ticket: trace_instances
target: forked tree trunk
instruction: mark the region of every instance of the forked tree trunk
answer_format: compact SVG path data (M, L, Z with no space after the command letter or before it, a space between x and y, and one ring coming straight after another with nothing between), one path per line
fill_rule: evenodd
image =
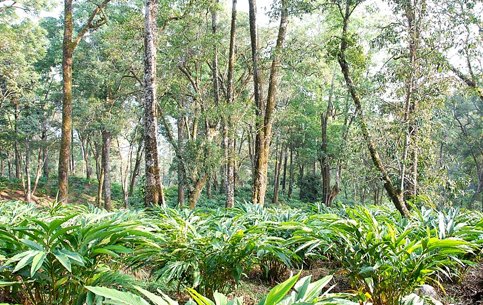
M158 4L157 0L146 0L145 15L144 56L144 132L145 154L145 184L145 205L165 205L164 195L161 183L160 171L158 161L157 133L158 133L156 109L156 41L157 25L156 21Z
M70 152L72 140L72 71L74 50L87 32L96 29L105 23L105 19L95 20L97 15L106 7L110 0L103 0L90 14L86 23L79 30L75 38L73 34L74 30L73 9L73 0L64 0L64 24L63 47L63 58L62 62L63 84L62 115L61 138L61 143L59 153L58 178L58 201L66 203L68 199L68 183Z
M189 203L190 209L194 209L200 197L202 191L208 179L208 175L206 174L199 179L198 179L190 192L189 199Z

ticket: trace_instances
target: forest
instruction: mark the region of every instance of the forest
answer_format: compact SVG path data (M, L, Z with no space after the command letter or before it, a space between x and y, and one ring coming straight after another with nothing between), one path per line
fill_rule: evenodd
M458 305L483 304L483 2L471 0L0 0L0 305L181 305L365 305Z

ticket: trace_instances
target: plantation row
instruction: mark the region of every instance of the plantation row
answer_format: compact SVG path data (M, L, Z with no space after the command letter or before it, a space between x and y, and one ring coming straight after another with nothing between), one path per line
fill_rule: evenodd
M259 304L354 304L365 302L377 305L422 304L423 300L412 293L416 287L424 283L436 284L445 278L456 278L463 267L481 257L483 242L483 214L479 212L467 212L451 209L439 213L430 209L412 210L410 218L403 218L398 214L382 207L347 207L343 209L318 211L285 209L262 209L252 205L231 209L184 211L160 208L147 211L119 211L110 213L93 207L75 206L56 206L49 208L41 208L16 202L0 202L0 300L14 304L178 304L164 293L188 292L192 303L212 305L243 304L240 298L229 299L221 293L231 293L246 274L255 270L267 282L287 280L276 286L261 300ZM350 280L355 293L351 295L327 293L330 275L314 283L297 275L286 280L287 270L310 269L313 262L329 261L339 266Z

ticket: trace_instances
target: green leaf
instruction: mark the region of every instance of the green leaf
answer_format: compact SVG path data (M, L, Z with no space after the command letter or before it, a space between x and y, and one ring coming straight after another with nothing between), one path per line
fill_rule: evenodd
M177 305L178 303L170 299L171 302L167 302L163 297L159 296L156 295L140 287L136 286L133 287L136 289L149 299L152 302L156 305Z
M33 277L40 268L41 268L46 257L46 253L44 252L40 252L33 258L31 268L30 274L31 272L31 277Z
M265 299L260 302L259 305L274 305L281 301L292 288L294 286L298 279L300 275L300 273L279 284L273 288L272 288L268 294Z
M65 268L66 269L70 272L72 272L71 266L71 262L69 258L63 253L59 251L54 251L53 254L57 259Z
M151 305L147 301L138 296L128 292L123 292L113 289L105 287L98 287L86 286L85 288L97 295L101 296L109 300L108 304L123 305Z
M31 263L32 263L33 258L40 252L38 251L26 251L29 253L23 257L18 263L14 269L13 272L14 273L20 270Z

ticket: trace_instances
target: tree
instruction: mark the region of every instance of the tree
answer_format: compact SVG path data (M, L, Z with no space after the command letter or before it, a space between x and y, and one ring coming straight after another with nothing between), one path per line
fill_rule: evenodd
M287 30L288 18L288 0L281 0L280 17L280 23L275 47L272 54L273 58L271 64L267 96L266 100L263 100L262 93L263 93L259 68L259 52L256 17L256 0L249 0L250 35L251 39L252 56L254 95L256 110L256 133L255 156L255 164L253 177L252 200L254 204L264 205L267 186L268 162L270 145L272 136L273 114L276 104L277 87L279 82L279 75L281 67L281 60L282 52Z
M367 125L362 106L362 102L355 85L352 79L349 64L346 55L347 51L354 43L350 36L349 29L350 18L355 8L363 1L357 1L354 3L348 0L343 3L336 2L336 5L342 18L342 33L340 41L340 47L338 55L338 61L346 83L348 90L355 105L361 131L371 156L372 161L379 172L384 183L384 187L389 197L399 212L404 216L408 216L409 212L408 208L400 191L395 186L381 158L370 133Z
M62 116L61 139L61 144L59 152L58 185L59 190L58 201L65 203L68 201L68 187L69 161L71 157L72 131L72 78L73 56L75 49L87 33L97 29L107 22L103 11L111 0L104 0L93 9L84 25L80 29L76 35L74 35L74 23L73 0L64 0L64 26L63 49L62 69L63 81Z
M157 23L156 19L157 15L157 0L146 0L145 15L144 61L144 121L145 173L146 177L145 196L145 204L161 205L165 205L165 201L161 182L158 161L158 155L157 136L158 130L157 126L156 103L156 50Z

